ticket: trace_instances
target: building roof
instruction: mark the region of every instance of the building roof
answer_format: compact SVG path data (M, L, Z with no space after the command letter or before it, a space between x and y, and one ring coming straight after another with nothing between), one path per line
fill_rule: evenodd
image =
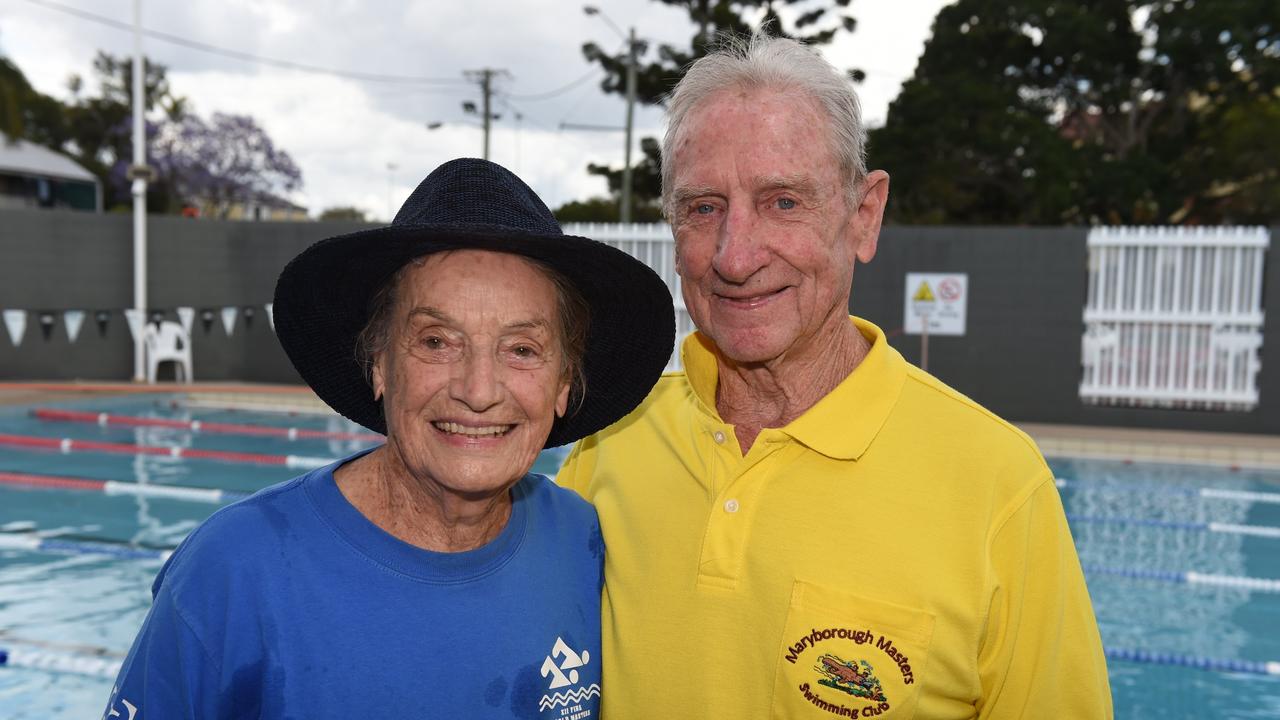
M14 173L97 183L96 177L74 161L50 149L25 140L19 139L12 143L0 138L0 172Z

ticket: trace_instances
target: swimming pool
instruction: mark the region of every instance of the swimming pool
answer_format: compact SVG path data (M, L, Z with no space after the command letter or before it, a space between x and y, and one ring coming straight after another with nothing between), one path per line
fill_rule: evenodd
M1109 461L1053 460L1106 645L1117 718L1280 718L1280 678L1261 674L1280 652L1280 520L1280 474L1168 465L1131 465ZM193 491L187 499L135 495L133 485L112 486L119 495L89 489L24 489L0 482L0 539L29 538L30 527L69 540L61 552L0 548L0 646L29 661L58 668L0 667L0 718L99 717L111 686L109 668L122 658L150 605L149 584L162 561L156 557L122 557L126 547L159 548L173 546L221 503ZM348 435L362 430L337 417L290 416L172 406L181 397L153 396L59 402L55 407L118 416L201 421L204 430L43 420L29 416L30 407L0 408L0 434L71 441L68 453L0 445L0 472L66 476L80 479L245 492L293 477L308 463L341 456L369 445L369 440ZM200 451L294 457L299 468L176 457L75 451L77 441L175 447ZM213 423L300 429L295 436L324 432L333 437L270 437L209 433ZM535 470L553 473L564 451L544 453ZM120 545L74 545L91 541L111 541ZM66 552L76 548L118 553Z

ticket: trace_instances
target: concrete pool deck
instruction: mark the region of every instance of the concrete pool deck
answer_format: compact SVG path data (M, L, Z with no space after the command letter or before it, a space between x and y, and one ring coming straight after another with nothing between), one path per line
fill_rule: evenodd
M1230 468L1280 470L1280 436L1160 430L1129 428L1072 426L1031 423L1015 423L1035 440L1046 457L1100 459L1128 462L1154 462L1205 465ZM127 382L39 383L34 382L14 383L0 383L0 405L30 405L101 396L141 393L189 393L186 406L307 414L334 414L307 387L294 385L200 382L187 385L170 383L147 385Z

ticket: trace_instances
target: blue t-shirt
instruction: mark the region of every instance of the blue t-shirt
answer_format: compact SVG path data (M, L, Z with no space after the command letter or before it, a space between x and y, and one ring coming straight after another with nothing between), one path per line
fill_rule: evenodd
M531 718L566 720L597 718L601 691L599 616L604 547L595 511L583 499L532 473L513 486L511 518L498 537L480 548L460 553L435 553L404 543L374 525L346 500L334 481L333 471L350 458L270 488L217 512L189 536L161 570L153 586L154 603L118 677L105 718L168 720L175 718Z

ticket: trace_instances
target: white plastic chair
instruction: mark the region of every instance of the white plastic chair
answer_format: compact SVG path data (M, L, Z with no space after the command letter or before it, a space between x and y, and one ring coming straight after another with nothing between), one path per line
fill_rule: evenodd
M162 321L158 326L148 323L144 332L144 341L147 369L147 382L154 385L159 364L166 361L177 362L176 374L181 376L183 382L190 383L193 379L190 337L181 324L170 321Z

